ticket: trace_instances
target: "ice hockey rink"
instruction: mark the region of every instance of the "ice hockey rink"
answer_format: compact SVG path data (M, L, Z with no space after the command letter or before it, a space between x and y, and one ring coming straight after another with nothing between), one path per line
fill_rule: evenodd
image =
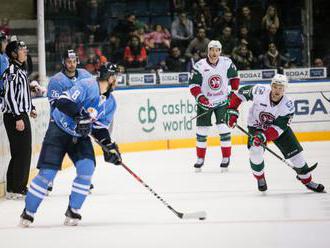
M42 203L31 227L27 229L18 227L19 216L24 206L24 201L0 200L0 247L6 248L13 247L48 247L77 247L81 248L100 247L123 247L182 248L251 247L255 248L262 247L270 248L275 247L307 247L330 248L330 197L328 193L319 194L310 192L295 179L295 175L291 169L270 154L266 154L266 175L269 189L265 195L258 192L255 180L250 172L246 146L234 146L232 161L229 172L220 174L219 164L221 157L218 147L209 147L203 173L195 174L192 167L195 160L195 149L183 149L130 153L123 154L124 162L175 209L183 213L204 210L208 213L207 220L180 220L123 168L104 163L102 157L98 158L96 171L93 181L95 189L86 201L81 212L83 218L78 227L68 227L63 225L64 217L73 178L75 173L73 168L60 172L56 178L53 193ZM305 142L303 143L305 159L311 163L320 162L313 174L315 181L322 182L330 191L330 169L329 160L330 142ZM273 145L269 147L278 151Z

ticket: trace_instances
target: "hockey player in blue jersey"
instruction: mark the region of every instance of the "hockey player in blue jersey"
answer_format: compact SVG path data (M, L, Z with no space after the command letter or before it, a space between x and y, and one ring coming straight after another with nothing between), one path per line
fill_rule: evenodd
M78 69L77 66L79 63L79 59L74 51L75 50L66 50L62 57L62 66L63 66L62 70L50 78L48 86L47 95L50 105L52 113L54 108L53 105L54 101L65 91L71 88L74 84L82 79L92 77L92 76L87 70L83 69Z
M40 204L46 195L49 183L53 181L60 167L66 152L75 165L77 174L73 182L67 210L65 213L65 225L77 225L82 216L78 213L89 192L91 181L95 166L95 156L89 134L91 134L101 143L108 148L107 151L103 151L105 161L118 165L121 165L121 157L117 144L111 140L107 127L111 124L116 107L116 102L111 92L115 86L116 78L116 66L108 63L100 67L99 77L96 80L92 78L84 79L78 82L70 89L62 94L53 103L54 108L49 126L44 139L37 167L39 171L38 175L32 180L25 201L25 207L21 215L20 226L27 227L34 221L34 216Z
M50 105L50 111L53 112L54 108L53 104L58 97L65 91L71 88L74 84L82 79L92 77L92 76L87 70L83 69L78 69L77 66L79 63L79 59L74 50L65 50L62 56L62 70L50 78L48 86L47 95ZM48 191L52 191L53 186L52 183L49 186ZM93 187L91 183L91 188Z
M5 70L8 68L9 64L9 60L5 52L5 49L8 43L6 35L4 32L0 31L0 111L3 100L2 98L4 93L3 85L3 81L2 76Z

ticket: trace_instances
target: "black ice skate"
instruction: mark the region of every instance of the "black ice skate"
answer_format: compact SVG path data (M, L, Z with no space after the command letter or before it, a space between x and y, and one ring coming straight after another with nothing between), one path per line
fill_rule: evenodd
M198 158L196 163L194 165L195 171L196 173L201 172L201 168L204 164L204 159L202 158Z
M320 193L325 193L325 189L324 185L316 183L312 181L304 185L307 187L307 188L315 192Z
M26 209L24 209L20 217L20 221L19 225L22 227L29 227L32 222L33 224L34 218L34 217L30 215L26 212Z
M221 172L226 172L228 171L228 167L230 163L230 159L229 157L227 158L223 158L221 164L220 163Z
M65 217L64 225L70 226L74 226L78 225L78 223L81 219L82 218L80 214L78 213L73 212L73 211L70 207L70 205L65 213L66 219Z
M261 179L257 179L258 189L259 191L263 192L267 191L268 188L267 185L265 178L259 178Z

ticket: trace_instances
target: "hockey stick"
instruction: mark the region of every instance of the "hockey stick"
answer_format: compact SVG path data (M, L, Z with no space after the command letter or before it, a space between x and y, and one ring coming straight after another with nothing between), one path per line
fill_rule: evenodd
M207 215L205 211L201 211L189 213L184 213L177 211L171 206L160 196L147 184L136 174L127 166L122 162L121 161L121 166L128 172L139 182L146 188L158 199L169 209L178 217L181 219L194 219L205 220ZM94 140L97 144L101 146L101 148L105 150L106 151L108 151L108 147L105 146L92 136Z
M292 168L294 168L294 166L290 164L287 160L283 158L279 155L269 148L264 144L260 144L263 148L272 154L277 158L287 165L288 166ZM252 135L247 131L240 126L241 125L236 124L235 127L237 127L237 128L248 136L251 137ZM318 163L315 163L315 164L308 168L307 171L307 172L311 172L312 171L317 167Z
M330 99L327 98L322 91L320 92L324 99L330 103Z

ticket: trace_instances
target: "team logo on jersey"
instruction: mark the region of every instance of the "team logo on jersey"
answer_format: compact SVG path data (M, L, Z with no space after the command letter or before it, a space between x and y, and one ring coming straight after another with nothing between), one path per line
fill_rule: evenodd
M264 130L265 130L271 125L272 125L275 119L275 116L268 112L260 112L259 115L259 127L260 127Z
M209 87L213 90L217 90L221 88L222 86L222 79L220 75L213 75L209 78L208 83Z

